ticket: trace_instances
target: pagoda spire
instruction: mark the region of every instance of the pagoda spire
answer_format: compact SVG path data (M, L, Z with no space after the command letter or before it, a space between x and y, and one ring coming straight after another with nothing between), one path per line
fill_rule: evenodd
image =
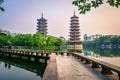
M75 15L75 9L74 11L74 17Z
M43 13L42 11L41 17L43 18Z

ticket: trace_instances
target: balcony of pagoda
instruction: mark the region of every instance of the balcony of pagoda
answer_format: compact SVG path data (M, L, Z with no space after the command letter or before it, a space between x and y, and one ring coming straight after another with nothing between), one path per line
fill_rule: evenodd
M38 28L47 28L48 26L47 25L43 26L44 25L37 25Z
M37 22L37 25L46 26L47 24L47 22L44 22L40 23L42 22Z
M70 31L75 31L73 32L78 31L81 29L70 29Z
M43 21L41 22L46 21L48 20L44 18L39 18L41 19L37 19L37 21Z
M80 34L80 32L69 32L69 33L74 35L75 34Z
M41 30L37 31L41 33L46 33L48 31Z
M45 32L49 29L42 29L44 30L40 30L40 31Z
M39 27L36 29L41 30L47 30L47 28L43 27Z
M75 23L70 23L71 26L75 25L79 26L79 23L77 22Z
M74 28L70 28L73 29L80 29L76 27L72 27Z
M71 26L69 27L71 28L79 28L81 26L75 25Z
M80 40L80 38L76 37L78 38L71 37L70 40Z
M71 34L68 36L73 37L80 37L80 34Z
M78 19L80 17L74 16L72 16L71 19Z
M77 19L73 19L69 21L71 21L71 22L75 21L79 22L79 20Z
M69 36L72 38L76 39L80 37L80 35L76 35L78 36Z
M73 35L70 35L70 37L76 39L80 37L80 35L75 35L77 36Z
M80 23L76 20L71 20L71 23Z

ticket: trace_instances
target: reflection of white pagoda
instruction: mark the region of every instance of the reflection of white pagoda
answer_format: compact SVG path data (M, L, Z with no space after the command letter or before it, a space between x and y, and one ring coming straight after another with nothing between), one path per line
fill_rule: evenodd
M47 21L44 17L43 19L43 12L40 19L37 19L37 31L43 35L45 38L47 35Z
M79 22L79 16L78 18L75 14L75 10L74 13L74 14L71 18L71 22L70 26L71 24L70 29L70 33L69 31L70 35L69 34L70 38L70 39L68 43L68 50L75 50L75 51L83 49L82 48L82 42L80 40L80 31L79 27L80 29Z

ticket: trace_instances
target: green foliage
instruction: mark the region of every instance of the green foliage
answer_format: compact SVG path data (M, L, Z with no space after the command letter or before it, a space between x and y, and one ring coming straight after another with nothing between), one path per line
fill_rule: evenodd
M64 41L60 38L57 38L52 36L48 36L47 39L46 44L47 42L48 49L56 50L60 50L60 46L64 44L62 43L66 42Z
M87 41L83 43L83 46L86 47L96 47L107 46L111 45L111 47L116 47L120 45L120 36L112 36L114 37L110 36L103 36L101 37L96 39L92 41Z
M32 35L33 34L19 34L15 36L7 35L3 33L0 33L0 47L7 46L9 44L11 44L13 46L23 46L21 47L27 49L30 48L39 49L44 50L42 49L47 50L57 50L55 49L60 50L60 46L64 44L62 43L66 42L64 41L60 38L57 38L52 36L44 37L39 33L38 32Z
M4 1L5 0L0 0L0 11L4 11L5 10L1 5Z
M41 45L43 45L42 40L43 40L43 36L39 33L38 32L34 34L32 40L32 44L33 46L37 46L37 47Z
M11 43L11 36L9 35L3 34L5 33L0 33L0 47L2 47Z
M80 14L84 14L89 11L92 9L90 8L96 8L103 4L105 1L101 0L75 0L71 3L76 6L77 6L79 11L80 11ZM117 9L120 5L120 0L108 0L105 2L109 4L109 5L113 7L117 7Z

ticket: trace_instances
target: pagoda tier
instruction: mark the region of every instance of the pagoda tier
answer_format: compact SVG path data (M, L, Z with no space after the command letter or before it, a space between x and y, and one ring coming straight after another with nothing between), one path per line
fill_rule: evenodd
M46 37L48 32L46 31L48 30L47 28L48 26L47 25L47 21L44 17L43 19L43 12L42 15L40 19L37 19L37 31L45 37Z

